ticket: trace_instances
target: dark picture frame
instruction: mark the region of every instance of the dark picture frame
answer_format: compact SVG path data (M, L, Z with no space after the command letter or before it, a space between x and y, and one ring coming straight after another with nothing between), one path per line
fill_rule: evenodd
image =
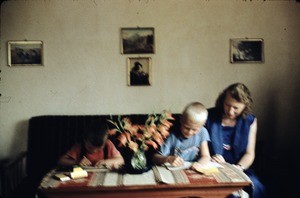
M127 80L128 86L150 86L152 83L152 59L149 57L129 57L127 60Z
M121 28L121 54L154 54L155 50L155 43L154 28L141 28L137 27L139 28Z
M43 60L43 42L41 41L8 41L8 66L42 66L44 65Z
M252 39L242 39L238 38L236 39L230 39L230 59L231 63L264 63L264 40L260 38L258 39L254 38Z

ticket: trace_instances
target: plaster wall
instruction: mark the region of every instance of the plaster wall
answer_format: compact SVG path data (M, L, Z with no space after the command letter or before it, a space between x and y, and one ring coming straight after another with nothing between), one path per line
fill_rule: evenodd
M269 150L277 154L277 150L288 149L295 145L299 151L299 115L300 32L300 4L294 1L268 1L258 0L254 1L234 0L227 1L221 0L165 0L161 1L149 0L51 0L47 1L27 0L16 0L14 1L4 1L1 6L0 63L1 74L0 91L0 159L12 155L22 150L26 150L28 119L33 116L49 114L115 114L159 112L164 109L169 109L175 113L181 112L185 105L192 101L199 100L208 107L212 107L218 94L228 85L235 82L244 82L252 92L255 104L255 113L258 118L258 139L265 142ZM44 42L44 66L29 66L7 67L7 42L12 40L40 40ZM120 53L120 27L155 27L155 54L124 55ZM261 64L231 64L229 60L229 42L230 38L263 38L265 46L265 62ZM152 61L152 76L153 82L151 86L133 87L127 86L127 57L150 57Z

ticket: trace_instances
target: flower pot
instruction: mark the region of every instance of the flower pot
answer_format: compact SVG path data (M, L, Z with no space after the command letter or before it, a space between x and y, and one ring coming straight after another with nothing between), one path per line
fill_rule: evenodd
M125 164L125 172L131 174L140 174L146 172L150 169L148 165L146 156L144 151L143 150L139 150L135 152L128 152L127 155L124 156Z

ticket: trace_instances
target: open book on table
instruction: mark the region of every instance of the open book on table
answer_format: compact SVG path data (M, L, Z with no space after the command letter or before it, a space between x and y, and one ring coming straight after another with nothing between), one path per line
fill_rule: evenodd
M168 170L174 171L178 170L189 169L193 164L193 166L197 172L204 174L210 174L219 172L218 168L222 167L223 166L218 163L214 162L210 162L205 165L202 165L196 162L188 162L186 160L182 166L172 166L171 164L167 163L164 164Z
M106 166L102 165L100 166L96 166L98 167L92 166L82 166L82 168L88 172L102 172L109 171L109 170Z
M167 169L173 171L179 170L188 169L192 166L192 162L184 161L184 164L180 166L174 166L169 163L166 163L164 164Z

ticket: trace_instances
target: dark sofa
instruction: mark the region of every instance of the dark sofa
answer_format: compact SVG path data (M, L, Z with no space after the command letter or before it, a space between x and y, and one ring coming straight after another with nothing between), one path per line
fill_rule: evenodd
M91 121L97 121L107 123L107 119L114 118L112 119L117 119L118 115L45 115L41 116L37 116L30 118L28 125L28 143L27 150L8 162L1 168L2 170L4 180L2 186L4 198L9 197L33 197L42 178L46 173L57 166L58 158L63 154L75 143L80 141L82 133ZM149 114L131 114L129 115L120 115L123 117L129 117L132 122L136 124L144 124ZM172 114L175 118L173 129L178 126L179 114Z

